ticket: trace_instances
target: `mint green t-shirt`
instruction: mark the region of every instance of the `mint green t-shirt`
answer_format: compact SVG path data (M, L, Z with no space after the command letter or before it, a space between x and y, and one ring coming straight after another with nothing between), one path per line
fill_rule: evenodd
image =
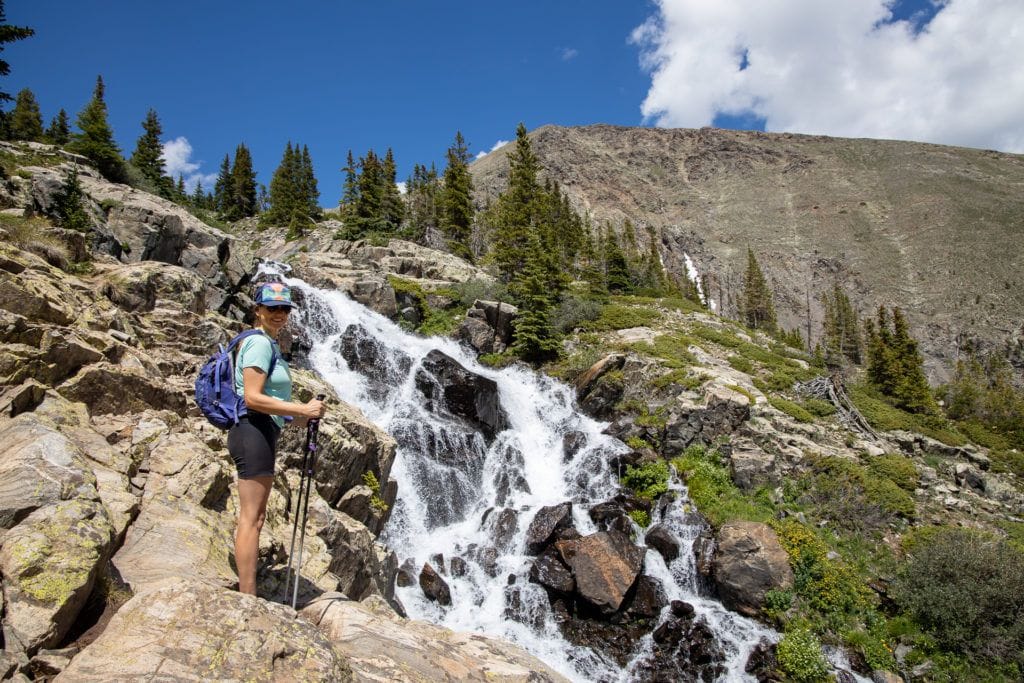
M251 367L258 368L266 375L273 355L277 356L273 373L264 384L263 391L266 395L286 401L291 401L291 380L288 365L281 356L277 343L265 334L254 334L244 339L239 346L235 364L235 390L239 396L244 396L243 369ZM283 428L285 421L282 416L272 415L272 419L278 427Z

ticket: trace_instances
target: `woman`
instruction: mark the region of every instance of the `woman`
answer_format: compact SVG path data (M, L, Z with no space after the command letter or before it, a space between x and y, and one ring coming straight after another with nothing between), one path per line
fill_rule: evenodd
M246 337L239 346L235 363L235 392L244 397L247 413L228 433L228 448L238 472L239 513L235 539L235 556L240 592L255 595L259 540L273 478L277 439L286 417L297 418L296 423L301 427L310 419L320 419L325 413L325 404L316 398L304 404L291 401L291 380L287 363L281 358L276 339L287 322L292 307L291 290L283 284L269 283L256 286L255 328L264 332ZM274 358L272 376L267 376Z

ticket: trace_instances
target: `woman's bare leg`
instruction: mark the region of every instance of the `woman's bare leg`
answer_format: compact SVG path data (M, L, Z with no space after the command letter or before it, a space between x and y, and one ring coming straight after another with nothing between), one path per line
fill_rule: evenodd
M241 593L256 595L256 567L258 558L260 533L264 523L268 499L273 479L272 477L258 477L250 479L238 479L239 503L239 515L235 538L235 559L239 580L239 589Z

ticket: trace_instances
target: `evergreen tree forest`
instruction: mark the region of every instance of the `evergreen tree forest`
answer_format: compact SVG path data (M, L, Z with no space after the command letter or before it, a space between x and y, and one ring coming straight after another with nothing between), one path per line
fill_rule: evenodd
M836 281L831 292L826 292L823 297L824 315L824 334L823 339L825 359L829 367L839 368L847 364L860 365L862 361L862 344L859 318L843 288Z
M113 131L108 121L107 107L104 98L105 88L102 76L98 76L92 98L78 116L76 124L81 132L73 136L68 146L71 150L88 158L94 163L101 174L110 181L124 183L128 181L126 164L114 139Z
M867 320L865 324L867 359L867 375L870 383L899 407L912 413L935 413L937 408L923 370L923 360L918 350L917 343L910 335L906 322L901 310L895 307L889 312L884 305L878 308L876 321Z
M11 140L20 140L41 142L44 138L43 123L39 106L34 95L30 89L26 88L18 93L14 108L10 114L8 121L8 135Z
M308 148L304 144L300 150L299 144L293 145L289 140L284 151L281 162L275 171L270 186L269 198L270 206L261 219L266 224L283 225L288 227L288 236L293 239L302 235L322 217L322 212L319 206L319 192ZM254 215L256 204L255 180L253 175L251 187L252 211L249 215ZM236 176L236 171L232 170L232 176ZM238 163L236 154L236 168Z

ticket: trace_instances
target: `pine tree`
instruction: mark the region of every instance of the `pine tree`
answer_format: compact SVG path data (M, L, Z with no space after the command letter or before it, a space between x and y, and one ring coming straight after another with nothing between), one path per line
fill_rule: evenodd
M440 197L442 193L436 168L433 163L429 169L420 164L415 164L412 175L407 182L407 202L408 212L407 228L404 233L408 238L418 242L429 230L438 228L440 222L441 202Z
M744 287L742 299L742 319L745 324L752 329L773 332L777 325L772 293L757 261L752 250L748 248L748 263L744 281Z
M606 285L609 292L623 293L630 289L629 267L623 250L618 243L618 238L612 230L610 223L606 223L603 243L604 251L603 258L605 266L606 279Z
M560 341L551 321L551 313L554 301L547 279L547 267L544 261L540 241L535 233L528 237L527 256L522 276L514 281L516 299L519 309L514 325L515 330L513 352L523 359L532 362L543 362L557 357L560 349Z
M72 168L65 173L65 178L60 191L55 195L52 207L53 216L61 227L82 232L88 231L91 225L91 221L84 207L84 194L78 179L77 169Z
M229 220L237 220L248 217L255 216L257 212L257 195L255 173L250 151L243 142L236 147L234 163L230 170L228 184L228 207L225 212L225 217Z
M472 198L473 185L469 167L469 151L462 134L458 131L453 143L446 152L447 165L444 172L440 198L441 210L441 227L448 240L448 245L454 254L472 261L472 254L469 244L474 213Z
M848 362L859 366L862 360L862 344L858 317L842 287L836 282L831 293L824 294L824 346L827 363L832 367L840 367Z
M104 84L101 76L98 76L92 99L79 114L76 122L81 133L75 137L69 147L74 151L85 156L94 162L102 175L113 182L127 182L127 176L125 163L114 140L113 132L107 120L107 109L104 99Z
M358 195L351 220L353 229L351 233L354 238L369 233L387 234L391 232L392 226L385 213L385 190L386 180L383 165L372 149L360 160L360 173L358 179Z
M9 25L6 20L4 5L3 0L0 0L0 52L3 52L5 44L25 39L35 34L34 29ZM0 59L0 76L7 76L10 72L10 66L7 61ZM10 95L0 89L0 103L8 102L12 99Z
M887 311L884 305L879 307L876 325L867 320L866 327L868 365L867 369L869 382L883 394L891 398L897 406L911 412L933 413L936 407L923 370L923 361L918 350L916 341L911 337L905 320L899 308L893 308L891 329Z
M382 210L383 218L389 226L389 232L394 232L398 230L404 218L404 204L397 184L396 167L392 149L388 147L382 166Z
M299 205L299 189L296 184L297 173L299 164L292 143L288 141L280 163L272 176L269 196L271 207L264 216L265 222L277 225L286 225L291 226Z
M142 125L144 132L137 140L135 149L130 159L131 162L162 196L170 197L170 184L164 169L163 150L160 138L163 132L156 110L149 109Z
M305 209L307 216L314 220L319 220L322 216L322 211L319 202L320 195L310 154L307 146L303 144L300 167L300 180L301 194L305 201Z
M222 217L226 214L230 207L231 203L230 197L231 191L231 165L230 156L226 154L220 166L219 173L214 185L213 196L214 208Z
M344 174L344 178L339 208L344 219L353 211L358 197L358 168L355 162L351 148L347 152L346 165L341 169Z
M53 118L45 134L46 139L52 144L60 146L67 144L71 137L69 120L66 112L62 107L57 115Z
M205 208L206 204L206 196L201 179L197 179L196 185L190 199L191 203L196 207L201 208Z
M179 173L178 179L175 188L175 198L178 202L187 199L187 193L186 186L183 174Z
M43 141L43 127L42 118L37 100L30 89L26 88L18 93L15 105L8 119L9 136L11 140Z
M509 155L509 182L507 190L499 197L495 210L496 226L491 255L498 268L501 281L508 282L518 273L522 272L525 266L531 234L536 227L534 221L537 211L537 202L541 189L537 179L539 165L524 125L520 123L517 129L515 147Z
M924 373L923 360L918 350L917 342L911 337L905 320L899 308L893 308L893 338L894 354L898 361L898 373L894 394L898 406L915 413L935 413L936 405Z

